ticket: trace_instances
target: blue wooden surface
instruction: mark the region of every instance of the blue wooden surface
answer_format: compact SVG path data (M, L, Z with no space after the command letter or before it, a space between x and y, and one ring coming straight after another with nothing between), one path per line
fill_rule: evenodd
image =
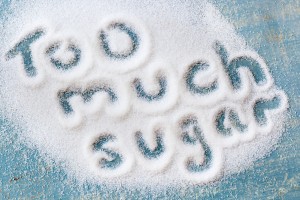
M223 0L214 2L223 14L236 28L239 34L243 36L251 47L252 47L265 59L278 86L288 93L290 107L286 130L276 150L267 158L255 162L254 166L244 172L221 181L212 186L196 186L184 189L176 188L165 188L160 191L150 191L146 189L117 188L107 188L103 186L96 186L86 185L79 188L74 182L69 180L63 170L45 163L37 152L17 142L17 128L14 124L0 117L0 164L0 199L98 199L150 199L154 198L169 199L286 199L300 199L300 140L299 136L300 130L300 31L300 0ZM9 12L9 1L1 0L0 5L0 20L5 20L5 12Z

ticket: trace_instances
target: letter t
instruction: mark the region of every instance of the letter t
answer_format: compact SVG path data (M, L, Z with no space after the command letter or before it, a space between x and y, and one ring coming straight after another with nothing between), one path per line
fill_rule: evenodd
M37 40L43 35L44 35L44 31L41 29L37 29L36 31L25 36L25 38L23 39L18 43L10 50L8 52L6 55L7 59L9 59L13 58L20 53L22 55L24 66L25 71L27 76L30 77L36 76L37 72L36 68L34 67L32 57L32 53L30 49L30 45Z

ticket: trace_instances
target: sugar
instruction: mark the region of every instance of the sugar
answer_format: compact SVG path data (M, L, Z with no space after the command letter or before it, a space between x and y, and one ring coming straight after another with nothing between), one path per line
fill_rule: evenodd
M191 184L208 184L225 176L237 173L248 168L258 159L268 154L274 147L281 136L288 103L285 93L276 87L265 61L235 32L234 27L227 22L211 3L194 1L183 2L178 0L156 1L100 1L92 0L87 3L80 1L54 1L47 2L29 1L14 3L14 12L4 23L0 35L2 39L0 47L1 65L1 110L5 111L4 116L20 123L24 129L21 133L21 138L47 158L54 159L57 164L62 163L68 175L83 183L105 184L117 186L124 183L135 186L148 185L153 186ZM39 31L44 33L32 42L26 52L9 53L21 41ZM29 49L32 56L32 63L27 64L20 53L27 54ZM217 123L223 126L223 130L218 130ZM225 118L222 123L222 112ZM274 98L278 98L278 104Z

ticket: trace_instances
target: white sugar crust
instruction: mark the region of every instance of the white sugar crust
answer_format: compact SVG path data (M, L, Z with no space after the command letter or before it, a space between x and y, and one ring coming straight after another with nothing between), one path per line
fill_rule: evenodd
M249 167L258 159L270 152L279 139L283 130L285 112L289 106L286 94L276 86L265 61L235 32L234 27L227 22L212 4L207 2L170 0L164 1L116 1L92 0L87 3L78 1L33 1L17 2L14 12L7 20L0 31L1 43L0 47L1 109L5 111L5 116L14 121L21 121L25 131L21 132L22 138L39 150L43 155L63 164L68 175L76 178L81 182L118 185L124 183L137 186L148 185L152 186L187 183L198 184L207 184L227 175L237 173ZM124 23L139 36L139 43L135 53L125 59L111 59L101 47L99 37L101 31L109 32L108 26L115 23ZM256 84L249 69L241 66L237 71L241 81L240 89L234 89L225 70L220 57L216 52L215 45L217 40L228 52L228 61L241 57L250 57L258 62L265 76L265 81L262 85ZM211 151L212 158L208 167L201 172L192 172L187 169L187 161L191 159L197 163L205 163L205 150L198 140L193 146L182 142L181 121L190 115L196 119L205 141ZM43 30L46 34L31 44L33 64L37 70L37 76L28 77L20 54L8 59L5 54L25 37L36 30ZM58 92L75 89L85 91L95 86L110 88L116 95L117 99L113 102L106 91L98 92L86 103L80 94L68 99L73 110L71 114L67 115L59 102ZM49 56L45 52L49 47L57 42L63 44L55 57L66 62L73 58L71 54L65 54L69 44L75 44L81 51L81 58L77 66L67 71L58 70L49 60ZM112 135L115 140L107 142L102 146L122 155L122 163L115 169L100 168L99 159L111 159L105 151L94 151L92 145L100 136ZM161 133L165 151L155 159L147 159L138 148L135 133L140 131L146 144L153 150L156 145L155 134L158 129ZM187 74L192 65L199 62L206 62L208 67L197 72L193 80L196 87L210 87L214 81L217 85L215 90L206 94L195 93L187 88ZM270 100L275 97L279 97L280 103L275 109L265 110L266 121L264 125L260 125L255 117L254 107L257 100ZM164 77L166 81L166 93L161 98L151 101L139 97L134 84L136 79L140 80L146 93L152 95L159 91L159 77ZM109 37L114 52L130 49L131 38L115 35ZM220 134L216 128L216 119L221 110L225 110L225 127L231 128L231 134L227 136ZM238 115L240 122L248 126L242 134L229 119L229 109ZM124 44L117 44L123 38Z

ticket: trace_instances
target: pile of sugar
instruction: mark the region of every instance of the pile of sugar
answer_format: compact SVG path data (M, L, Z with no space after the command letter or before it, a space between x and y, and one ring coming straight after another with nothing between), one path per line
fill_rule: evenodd
M223 176L236 173L249 167L254 161L270 152L281 136L287 102L286 95L276 87L263 59L247 46L245 41L237 35L234 29L209 2L172 0L162 1L132 0L118 1L112 0L106 1L92 0L87 3L78 0L72 1L32 1L12 4L13 12L4 23L0 31L1 43L0 47L1 65L1 110L5 110L5 117L20 122L23 129L21 138L44 155L53 159L58 163L63 163L67 173L82 182L114 184L153 185L186 183L205 184L218 179ZM99 36L102 30L109 32L110 23L132 26L138 37L138 48L133 56L123 59L110 59L101 48ZM218 44L223 45L229 55L228 60L245 56L252 57L258 61L266 76L266 82L262 85L257 84L249 71L240 68L241 88L237 90L233 88L222 64L222 58L216 53ZM192 159L200 164L205 162L205 147L198 145L191 147L180 141L180 122L190 117L196 117L212 153L212 162L208 168L197 173L186 170L186 161ZM58 93L70 89L86 89L95 85L108 85L114 89L118 99L114 105L101 93L95 95L87 105L78 94L69 100L75 114L67 117L59 102ZM43 30L45 35L33 43L31 47L33 63L37 70L36 76L30 78L25 72L21 54L9 59L6 53L25 37L38 30ZM214 130L213 118L224 108L234 110L249 127L246 133L233 132L232 136L223 136ZM62 42L64 46L53 57L67 62L73 55L68 53L68 42L75 43L82 52L81 61L74 69L63 71L53 68L44 51L57 41ZM113 134L116 140L105 144L105 148L112 149L116 152L122 152L123 157L122 164L115 169L102 169L99 165L99 159L108 156L104 153L91 151L91 145L102 135ZM156 141L154 134L157 130L162 131L165 151L161 156L154 159L147 159L140 153L135 140L137 131L141 132L150 149L155 149ZM261 98L270 99L276 96L280 97L280 105L274 110L266 110L267 122L262 126L256 123L253 111L254 103ZM198 96L186 88L186 81L190 68L200 66L204 60L209 66L193 77L194 82L202 88L218 83L216 91ZM160 89L157 81L160 76L166 77L167 89L164 98L151 102L136 97L134 85L140 81L145 91L154 94ZM111 42L111 50L125 52L134 49L134 44L130 44L131 34L122 35L118 39L118 32L112 32L107 39ZM116 57L122 54L111 54Z

